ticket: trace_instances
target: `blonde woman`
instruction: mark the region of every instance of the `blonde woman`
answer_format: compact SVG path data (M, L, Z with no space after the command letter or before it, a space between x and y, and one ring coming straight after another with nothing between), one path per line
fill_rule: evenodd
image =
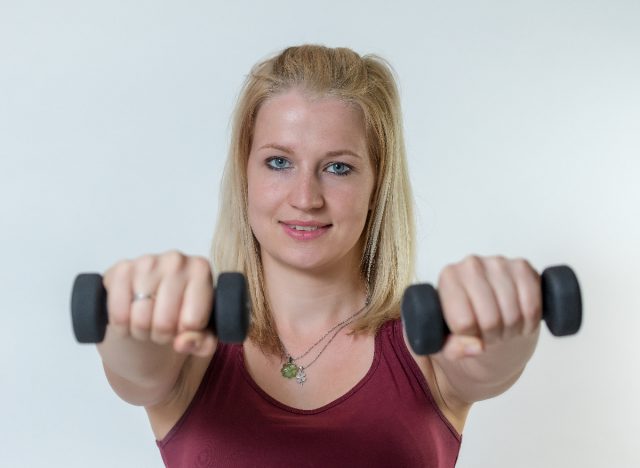
M169 467L224 466L411 466L454 467L467 414L472 403L505 392L520 376L537 343L541 313L540 278L526 260L470 256L443 269L438 286L445 316L452 333L440 354L418 357L408 348L399 317L399 304L404 289L414 280L414 221L398 93L390 66L381 57L360 55L348 49L309 45L287 49L255 66L245 82L234 114L231 146L222 186L220 213L210 261L174 251L116 263L105 275L110 321L105 340L98 346L111 387L124 401L145 407L164 462ZM252 303L252 328L243 345L226 345L205 329L215 290L212 271L242 271L247 277Z

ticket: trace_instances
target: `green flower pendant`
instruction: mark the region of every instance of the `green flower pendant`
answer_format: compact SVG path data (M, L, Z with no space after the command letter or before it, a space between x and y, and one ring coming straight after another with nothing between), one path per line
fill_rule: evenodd
M281 372L282 376L288 379L295 378L298 372L298 366L294 363L293 362L291 358L289 358L287 362L282 365Z
M296 365L291 357L289 357L286 363L284 363L281 369L281 373L284 378L291 379L295 377L298 384L303 385L306 381L306 374L303 367Z

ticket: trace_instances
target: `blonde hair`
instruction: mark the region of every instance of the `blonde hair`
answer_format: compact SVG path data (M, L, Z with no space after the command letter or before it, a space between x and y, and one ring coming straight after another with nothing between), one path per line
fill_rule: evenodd
M403 292L414 278L414 233L413 202L406 160L399 95L392 68L387 61L376 55L361 56L347 48L329 48L319 45L304 45L288 48L276 55L255 65L246 79L240 93L233 116L230 148L221 186L219 213L212 248L212 264L215 271L240 271L246 275L252 304L252 322L250 337L266 352L281 353L280 343L265 294L260 248L248 222L247 162L251 147L255 119L262 103L292 88L297 88L317 96L335 97L360 108L364 117L368 150L375 173L374 205L368 217L363 234L361 274L369 293L369 310L351 326L355 333L372 333L387 320L400 316L399 305Z

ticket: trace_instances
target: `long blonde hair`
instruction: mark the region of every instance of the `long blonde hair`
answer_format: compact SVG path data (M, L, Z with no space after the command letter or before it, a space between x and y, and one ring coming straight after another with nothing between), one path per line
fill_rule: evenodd
M373 208L370 212L363 233L361 274L369 293L369 310L351 326L354 332L372 333L385 321L399 316L399 305L404 290L414 278L414 263L415 259L413 202L407 166L399 95L392 68L387 61L376 55L361 56L348 48L330 48L319 45L304 45L287 48L278 54L255 65L244 82L233 114L231 141L221 186L219 213L211 252L214 271L240 271L246 275L252 304L252 322L250 337L266 352L280 353L280 344L265 294L259 243L253 235L248 219L247 162L251 147L255 118L263 102L294 87L315 95L335 97L360 108L364 117L368 150L376 176Z

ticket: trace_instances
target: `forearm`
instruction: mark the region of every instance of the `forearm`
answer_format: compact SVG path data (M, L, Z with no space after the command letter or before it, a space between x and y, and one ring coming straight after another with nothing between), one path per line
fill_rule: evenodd
M477 356L463 358L455 361L447 360L441 355L434 356L434 361L448 383L449 387L460 400L470 403L487 399L498 395L504 392L514 384L523 372L535 349L539 337L540 327L533 333L517 337L504 342L486 346L483 352Z
M188 355L177 353L173 348L172 344L162 345L148 341L144 342L136 340L131 337L119 337L108 328L104 341L97 346L98 351L102 359L107 376L115 391L120 394L117 383L128 382L132 387L149 388L157 387L159 383L163 384L176 378ZM125 395L120 396L128 401Z

